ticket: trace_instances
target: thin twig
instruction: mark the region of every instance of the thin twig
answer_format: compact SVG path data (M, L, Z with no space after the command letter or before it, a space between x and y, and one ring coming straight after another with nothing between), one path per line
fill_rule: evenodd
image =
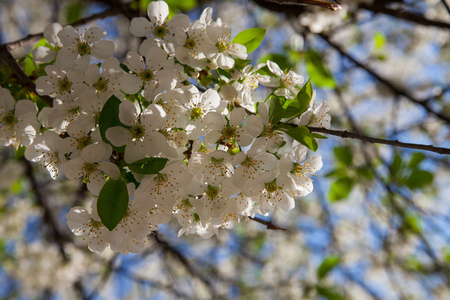
M338 1L332 2L316 0L264 0L262 1L267 2L274 3L279 5L288 6L309 5L316 6L334 11L338 11L342 9L342 5Z
M36 90L36 86L34 82L27 76L12 55L9 50L7 45L0 45L0 65L5 65L9 66L19 79L21 84L32 92L37 94ZM43 101L50 106L54 103L52 98L48 96L39 96Z
M368 66L362 63L356 59L348 53L340 46L332 41L328 35L321 33L316 35L318 35L326 42L342 55L351 61L360 68L364 70L378 81L386 86L393 92L397 95L403 96L409 99L413 102L423 107L427 112L431 113L448 124L450 124L450 117L447 116L439 112L433 110L428 104L428 99L418 99L413 96L403 89L395 85L389 80L383 77L376 72ZM308 27L304 27L311 33L313 33Z
M450 7L446 2L445 0L441 0L441 1L447 10L450 15Z
M441 154L450 154L450 148L436 147L432 145L428 145L408 143L404 143L397 140L389 140L371 137L363 135L359 133L338 130L334 130L322 128L312 127L308 127L311 132L318 132L338 136L342 138L349 138L356 139L372 143L383 144L399 147L405 148L422 150L429 151Z
M392 9L376 3L372 5L362 4L358 7L375 13L379 13L391 16L400 19L418 24L427 26L431 26L450 29L450 23L439 21L429 19L422 15L416 14L411 12Z
M270 221L266 221L256 217L252 217L248 218L256 222L266 226L268 230L280 230L286 232L290 234L292 234L292 232L288 229L280 227L274 224Z

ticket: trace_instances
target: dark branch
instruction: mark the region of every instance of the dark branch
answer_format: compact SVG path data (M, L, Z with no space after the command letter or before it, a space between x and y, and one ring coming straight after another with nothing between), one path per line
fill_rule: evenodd
M425 16L406 11L392 9L376 3L372 5L364 4L360 4L360 8L373 12L377 14L384 14L392 16L396 18L422 25L428 26L432 26L441 28L445 28L450 29L450 23L445 22L441 21L437 21L426 18Z
M292 234L290 230L285 228L280 227L274 224L270 221L266 221L258 218L256 217L250 217L250 219L256 222L266 226L268 230L280 230L286 232L290 234Z
M432 145L427 145L408 143L399 142L398 140L389 140L365 136L361 134L353 132L344 131L327 129L323 128L309 127L310 132L318 132L338 136L342 138L351 138L360 140L372 143L383 144L399 147L405 148L422 150L429 151L441 154L450 154L450 148L436 147Z
M102 19L119 14L124 14L128 18L138 15L135 11L131 11L130 7L123 4L121 5L117 4L106 10L101 12L79 20L69 25L74 27L81 26L97 20ZM19 40L13 42L7 43L9 49L11 50L16 48L25 46L31 43L36 42L43 38L43 33L38 33L40 34L35 34L29 35Z
M413 102L421 106L428 112L434 115L447 123L450 123L450 117L447 116L439 112L435 111L430 107L428 103L428 99L418 99L416 98L405 90L395 85L389 80L383 77L376 72L368 66L355 59L355 58L348 53L340 46L332 41L328 35L321 33L316 35L318 35L332 47L342 55L348 59L360 68L364 70L378 81L388 87L391 91L397 95L406 97ZM312 33L307 27L305 28Z
M332 11L338 11L342 9L342 6L338 1L332 2L316 0L261 0L258 2L266 2L273 3L277 4L281 6L285 6L287 10L288 7L306 5L317 6L323 8L328 9Z
M9 66L19 79L22 86L26 88L32 92L37 94L36 87L34 83L24 72L10 52L7 45L0 45L0 65L5 65ZM53 106L53 101L51 97L45 96L40 96L41 99L50 106Z

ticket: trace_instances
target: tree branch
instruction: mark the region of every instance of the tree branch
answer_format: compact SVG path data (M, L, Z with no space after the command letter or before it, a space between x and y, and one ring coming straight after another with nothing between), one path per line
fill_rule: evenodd
M268 230L280 230L286 232L290 234L292 234L292 232L288 229L280 227L274 224L270 221L266 221L259 218L254 217L250 217L248 218L256 222L266 226Z
M318 132L338 136L342 138L351 138L360 140L372 143L384 144L399 147L413 149L423 150L437 153L442 154L450 154L450 148L436 147L432 145L427 145L408 143L404 143L397 140L389 140L365 136L359 133L344 131L313 127L308 127L311 132Z
M108 9L101 12L79 20L69 25L74 27L81 26L99 19L102 19L119 14L125 14L128 18L132 16L137 14L136 12L131 10L129 6L124 4L121 5L117 4ZM38 34L32 34L13 42L7 43L9 50L13 50L13 49L25 46L31 43L36 42L43 38L43 32Z
M425 16L406 11L402 10L397 10L385 7L383 4L377 4L376 2L372 5L362 4L358 7L375 13L376 14L384 14L389 15L402 20L408 21L427 26L431 26L450 29L450 23L445 22L441 21L437 21L426 18Z
M332 2L316 0L260 0L263 2L269 2L288 7L288 6L292 6L307 5L316 6L334 11L338 11L342 9L342 5L338 1Z
M0 45L0 65L5 65L9 66L19 79L22 86L28 89L32 92L37 94L36 89L36 85L24 72L10 52L7 45ZM53 104L53 99L48 96L39 96L43 101L50 106L54 105Z
M383 77L376 72L368 66L364 64L357 60L338 45L332 41L328 35L321 33L316 34L319 36L332 47L342 55L348 59L360 68L364 70L378 81L386 86L393 92L397 95L403 96L409 99L413 102L421 106L428 112L434 115L449 124L450 124L450 117L443 114L435 111L428 105L429 99L418 99L413 96L403 89L395 85L387 79ZM309 31L307 32L313 33L308 27L304 27Z

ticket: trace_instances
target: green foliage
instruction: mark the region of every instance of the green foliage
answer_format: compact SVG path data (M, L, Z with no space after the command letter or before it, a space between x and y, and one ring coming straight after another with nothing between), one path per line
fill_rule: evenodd
M66 9L66 15L67 23L71 24L81 19L81 17L83 10L83 2L75 1L74 0Z
M268 53L260 58L258 61L258 63L265 63L269 60L275 62L282 70L291 69L292 66L287 57L283 55L279 54L272 53Z
M284 111L283 106L284 102L281 101L283 97L278 97L272 96L271 98L270 96L269 115L269 122L272 124L277 124L283 117Z
M129 200L127 187L125 182L121 179L117 180L111 180L107 181L100 192L98 199L97 206L97 211L100 218L103 224L111 231L113 230L126 214L128 207L128 202Z
M335 156L339 162L347 166L351 164L353 159L353 154L351 151L350 147L346 146L341 146L343 147L335 147L333 150Z
M373 36L373 40L374 50L382 50L384 47L386 43L386 38L384 34L380 31L376 31Z
M323 279L330 271L340 263L340 257L336 255L330 255L326 257L325 258L317 270L317 275L319 279Z
M119 147L114 146L106 137L106 133L107 129L111 127L118 126L127 127L120 121L119 116L119 106L121 102L118 98L113 95L108 100L105 104L100 114L99 121L99 127L102 140L106 143L111 145L115 151L120 152L124 152L125 146Z
M337 292L336 292L335 288L328 287L322 286L317 286L317 290L318 294L324 297L329 300L345 300L345 298Z
M391 164L391 176L390 180L396 183L401 186L405 186L412 190L419 189L423 189L433 183L434 177L433 173L422 169L420 164L425 160L425 155L422 153L414 153L409 160L409 162L404 161L400 155L396 155L393 160Z
M264 38L266 30L262 28L250 28L252 29L248 29L241 32L233 39L233 43L238 43L245 46L247 50L247 53L250 53L257 49L262 42Z
M354 182L352 178L346 177L341 177L336 180L331 186L329 193L329 199L332 203L333 202L339 201L344 199L347 198L353 188Z
M336 88L336 83L331 73L325 66L320 55L316 52L312 50L308 50L305 54L305 59L307 70L315 85L320 88Z
M164 168L168 160L167 158L145 158L132 163L128 165L128 168L132 171L139 174L156 174Z
M315 152L318 148L318 146L317 142L306 126L302 126L298 127L294 127L288 130L286 133L300 143Z
M283 118L288 118L299 117L302 113L306 111L309 106L311 99L312 99L313 91L311 83L311 80L308 80L308 81L297 94L294 98L288 105L283 114Z

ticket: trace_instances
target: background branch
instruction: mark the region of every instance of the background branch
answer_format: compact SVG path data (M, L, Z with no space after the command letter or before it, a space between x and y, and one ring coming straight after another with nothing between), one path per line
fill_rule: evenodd
M389 140L365 136L359 133L338 130L334 130L323 128L312 127L308 127L311 132L318 132L338 136L342 138L349 138L356 139L372 143L384 144L398 147L414 149L429 151L441 154L450 154L450 148L436 147L432 145L427 145L408 143L399 142L398 140Z

